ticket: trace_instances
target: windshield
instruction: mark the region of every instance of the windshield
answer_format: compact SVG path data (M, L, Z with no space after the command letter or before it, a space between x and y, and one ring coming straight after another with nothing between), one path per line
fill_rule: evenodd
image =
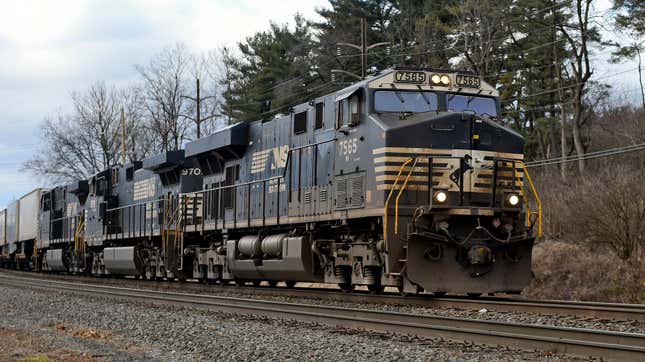
M472 111L477 114L481 115L486 114L492 116L497 116L497 110L494 98L452 94L448 94L448 103L447 107L448 111L460 112L465 111Z
M423 112L436 111L438 107L437 95L432 92L416 92L391 90L392 91L376 91L374 100L376 112L404 112L419 113Z

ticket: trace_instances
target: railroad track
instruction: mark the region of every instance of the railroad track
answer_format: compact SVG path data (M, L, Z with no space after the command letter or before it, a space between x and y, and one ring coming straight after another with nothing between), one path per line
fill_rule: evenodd
M548 300L533 300L511 297L482 297L477 299L461 297L445 297L437 298L430 294L422 294L418 296L408 296L404 297L391 293L379 295L371 295L364 291L356 291L352 293L343 293L333 289L304 287L289 289L278 287L274 288L266 287L236 287L216 285L205 285L196 283L171 283L162 285L165 289L206 293L235 290L260 296L281 296L311 298L342 302L399 305L424 307L453 308L469 310L478 310L485 309L489 311L524 313L536 313L601 319L645 322L645 304L630 304L572 301ZM51 274L38 274L43 278L53 278L66 280L79 279L79 277ZM32 272L10 271L4 270L1 272L19 276L32 276ZM83 281L97 283L103 279L81 277ZM136 279L122 279L136 284ZM151 284L142 283L147 287Z
M202 308L219 311L289 319L380 332L405 334L428 338L439 338L497 346L502 345L515 348L541 350L586 357L593 356L608 360L625 361L642 361L645 356L645 334L639 334L512 323L410 314L349 308L291 303L253 299L120 287L18 276L0 272L0 284L14 286L63 291L92 295L99 295L157 303Z

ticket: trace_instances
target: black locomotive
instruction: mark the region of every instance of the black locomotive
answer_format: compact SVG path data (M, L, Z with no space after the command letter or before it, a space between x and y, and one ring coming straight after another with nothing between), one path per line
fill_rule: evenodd
M540 226L539 200L523 165L523 137L495 121L500 112L498 92L476 76L446 71L395 68L339 91L293 107L288 114L248 123L237 123L186 145L184 150L172 151L130 164L115 166L90 178L43 192L38 215L40 228L37 238L2 244L4 264L30 266L38 270L161 278L194 279L242 283L314 282L338 284L344 291L362 285L377 293L385 287L396 287L404 293L428 292L484 293L521 291L530 281L534 225ZM539 207L533 213L528 209L529 199Z

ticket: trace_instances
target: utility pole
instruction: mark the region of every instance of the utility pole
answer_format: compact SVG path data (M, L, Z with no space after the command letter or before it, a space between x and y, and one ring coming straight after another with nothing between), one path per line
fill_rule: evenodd
M196 104L196 135L198 139L200 138L201 134L201 109L200 88L200 83L199 78L196 78L196 100L195 98Z
M556 0L552 0L554 5L552 11L553 17L552 22L553 50L554 64L556 71L558 86L558 97L560 105L561 121L561 141L560 139L561 147L561 157L562 161L566 160L567 152L567 136L566 105L564 99L563 85L562 72L560 62L558 55L557 46L558 41L557 36L557 17ZM566 181L566 165L563 161L560 170L561 178Z
M361 53L361 75L359 76L353 73L341 70L336 69L332 70L331 69L332 73L340 73L350 75L356 78L361 80L366 78L367 68L367 57L369 50L381 46L386 46L390 44L390 42L381 42L369 45L367 43L367 27L365 18L361 18L361 37L360 35L361 42L359 45L350 43L341 42L337 44L337 55L341 55L340 46L344 46L353 48L358 49Z
M122 165L125 166L126 162L126 134L125 119L124 108L121 108L121 145L122 161Z
M215 117L215 114L202 119L201 116L201 102L207 99L212 98L216 98L215 96L211 96L203 97L200 96L200 82L199 78L196 78L196 97L187 96L183 95L180 97L190 99L196 103L196 117L194 118L187 115L180 115L193 121L196 125L196 136L198 140L201 136L201 124L202 122Z

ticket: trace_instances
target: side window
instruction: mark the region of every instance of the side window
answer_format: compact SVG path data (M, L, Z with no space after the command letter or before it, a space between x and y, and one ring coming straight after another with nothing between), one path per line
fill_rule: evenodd
M239 165L232 166L226 167L225 172L225 179L224 186L231 186L236 184L236 181L239 181ZM234 208L234 203L235 198L234 196L236 191L234 187L224 189L223 195L223 204L225 208Z
M104 193L107 191L106 182L105 178L101 178L97 180L96 195L99 196L104 196Z
M294 134L298 134L305 133L307 130L307 111L303 111L303 112L298 113L293 116L293 126Z
M315 129L319 129L323 128L324 124L323 118L324 114L324 104L325 103L321 102L315 105Z
M349 120L349 103L347 99L344 99L338 102L337 103L337 118L336 127L339 128L348 124Z
M359 95L355 94L350 97L349 102L349 120L348 118L349 125L356 125L359 123L360 117L360 102Z

